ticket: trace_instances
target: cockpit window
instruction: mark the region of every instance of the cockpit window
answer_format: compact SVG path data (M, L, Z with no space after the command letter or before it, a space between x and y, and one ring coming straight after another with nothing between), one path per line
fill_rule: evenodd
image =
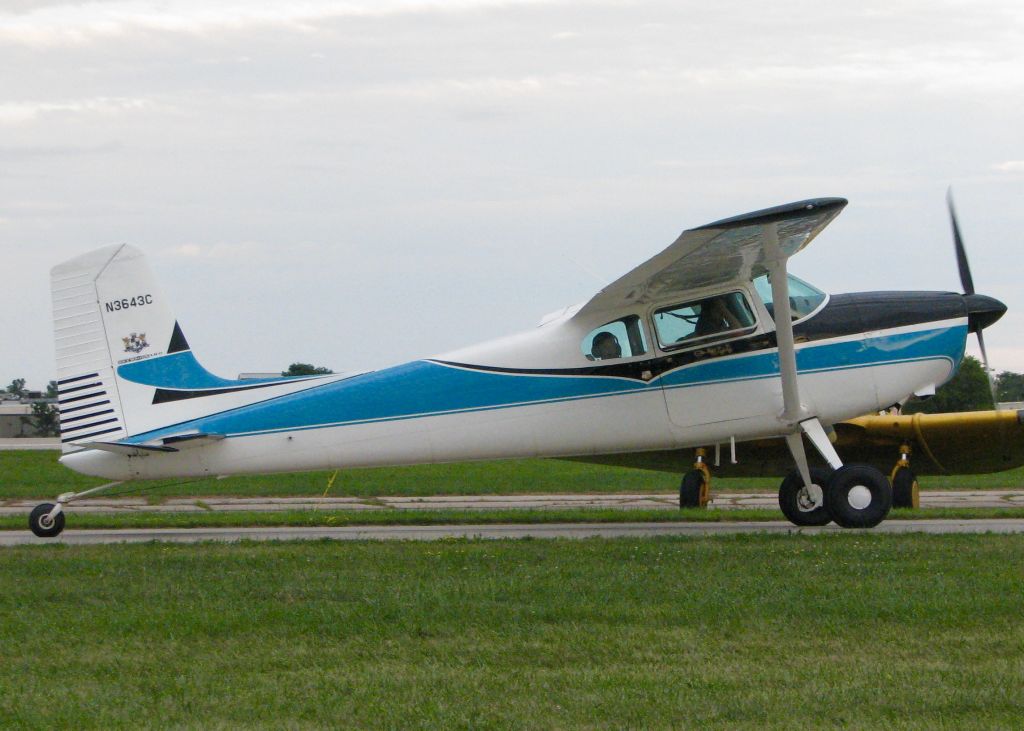
M581 342L581 351L588 360L607 360L632 357L646 353L647 347L639 316L631 315L624 318L607 323L591 331Z
M670 348L735 335L752 330L756 325L756 319L750 306L743 294L737 291L656 310L654 317L654 322L659 342L664 348Z
M788 275L788 283L792 316L794 320L807 316L819 307L826 297L825 293L800 279L792 275ZM774 316L773 297L769 275L765 274L752 280L756 289L770 314Z

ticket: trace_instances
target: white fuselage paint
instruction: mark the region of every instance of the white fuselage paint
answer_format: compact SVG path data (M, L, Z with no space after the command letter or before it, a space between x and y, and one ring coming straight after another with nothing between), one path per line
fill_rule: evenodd
M649 388L611 395L505 406L493 409L431 414L407 418L240 435L172 453L154 453L131 457L90 449L67 455L61 461L76 471L112 479L187 477L535 457L562 457L683 448L781 435L788 429L779 419L782 409L781 385L777 377L742 378L667 389ZM957 365L950 357L938 356L840 369L800 372L800 396L807 410L829 424L883 408L928 385L944 383ZM533 332L451 354L438 359L485 365L537 366L553 344L578 349L579 338L594 324L562 319ZM798 345L796 349L947 326L965 326L965 319L923 324ZM743 354L728 357L741 359L755 356Z

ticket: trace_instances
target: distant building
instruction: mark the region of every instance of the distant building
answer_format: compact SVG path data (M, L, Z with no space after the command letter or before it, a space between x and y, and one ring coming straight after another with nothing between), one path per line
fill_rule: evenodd
M40 436L30 420L33 415L32 406L36 403L46 403L55 404L57 400L46 396L43 392L35 391L29 391L21 398L6 392L0 392L0 438L35 437Z
M5 400L0 403L0 438L25 437L37 436L36 429L25 419L32 416L31 404L24 404L16 401Z

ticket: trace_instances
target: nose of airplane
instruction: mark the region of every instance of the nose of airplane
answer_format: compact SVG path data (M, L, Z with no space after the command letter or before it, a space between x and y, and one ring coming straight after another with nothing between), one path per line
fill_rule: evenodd
M970 332L977 332L991 325L1001 318L1007 309L1006 305L997 299L982 294L964 294L963 298L967 311Z

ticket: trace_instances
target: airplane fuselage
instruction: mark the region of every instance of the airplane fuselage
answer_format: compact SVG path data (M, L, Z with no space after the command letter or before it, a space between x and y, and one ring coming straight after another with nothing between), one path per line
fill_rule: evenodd
M253 384L242 381L211 381L188 349L120 367L117 374L127 383L150 389L159 371L177 373L170 388L165 381L153 399L154 409L181 414L171 425L149 430L128 423L129 444L152 444L169 435L191 432L224 436L215 443L165 454L156 452L133 456L96 450L68 453L61 462L78 471L111 479L205 476L511 458L576 456L675 449L784 434L778 355L770 313L752 287L743 292L753 307L757 325L741 335L693 346L662 347L651 318L665 302L628 312L599 312L580 319L570 310L530 332L434 357L362 374ZM958 293L889 292L832 296L794 325L802 403L826 425L886 407L916 392L939 386L953 374L962 357L969 328L970 303ZM594 361L580 346L591 330L622 316L637 317L645 331L644 354Z

